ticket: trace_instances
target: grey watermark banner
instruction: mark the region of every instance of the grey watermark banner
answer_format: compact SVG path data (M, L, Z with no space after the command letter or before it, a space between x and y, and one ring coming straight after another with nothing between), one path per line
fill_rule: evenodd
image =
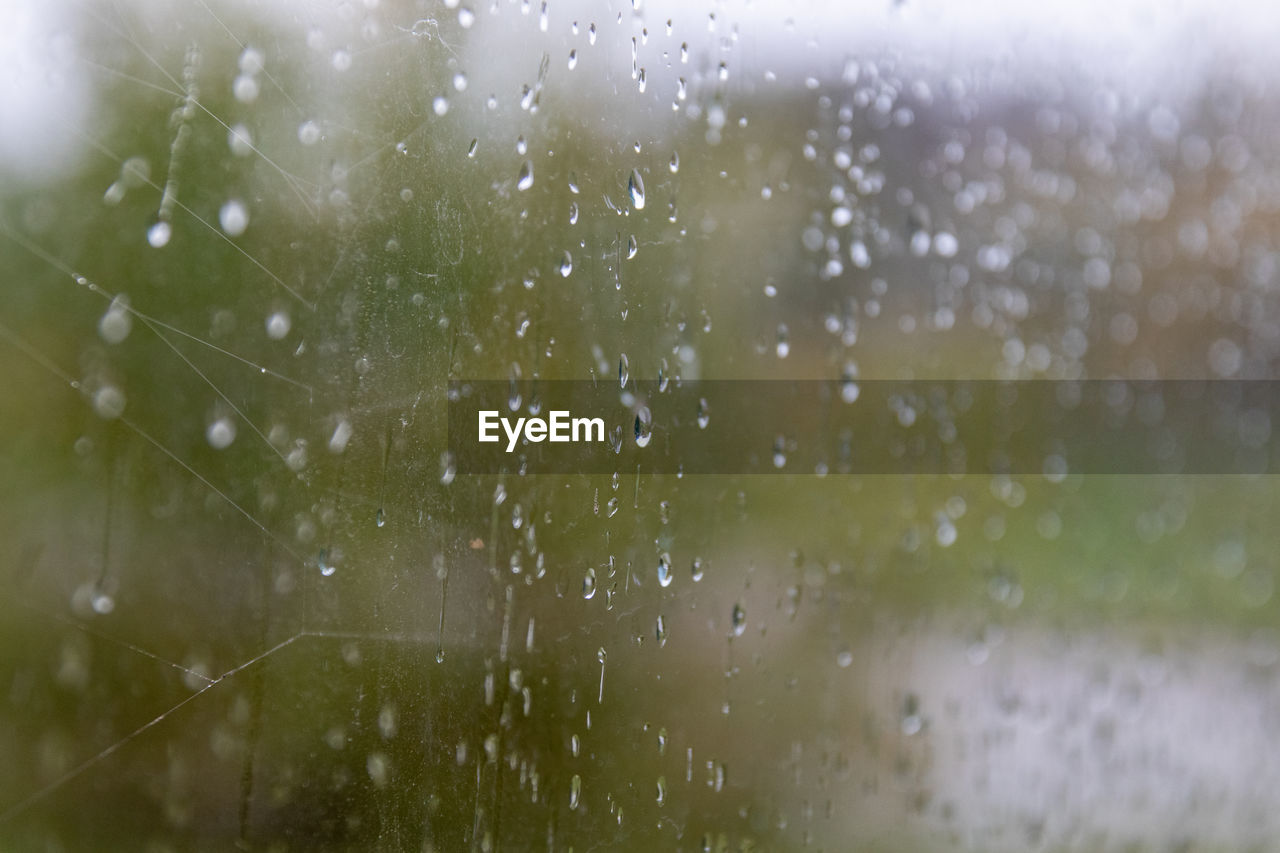
M823 381L601 381L450 381L448 392L448 445L458 474L576 474L974 474L1043 475L1053 480L1073 474L1280 474L1280 442L1272 426L1280 423L1280 381L1140 380L1055 381L869 380Z

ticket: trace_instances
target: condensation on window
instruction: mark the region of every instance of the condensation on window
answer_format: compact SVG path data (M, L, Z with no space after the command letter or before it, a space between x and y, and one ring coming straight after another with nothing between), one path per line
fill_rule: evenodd
M1269 476L1108 476L1047 453L1043 473L858 475L787 468L787 458L829 429L814 419L759 444L775 474L467 473L449 450L447 396L456 381L840 380L847 406L871 380L1271 380L1280 351L1280 82L1273 11L1244 2L840 3L505 0L48 1L16 3L0 36L0 389L0 839L9 850L1267 850L1280 845L1276 600L1277 492ZM1231 409L1203 439L1248 453L1271 445L1267 411ZM1158 428L1164 403L1150 393L1115 405ZM698 426L730 443L745 433L705 406ZM651 454L671 453L658 415L644 424Z

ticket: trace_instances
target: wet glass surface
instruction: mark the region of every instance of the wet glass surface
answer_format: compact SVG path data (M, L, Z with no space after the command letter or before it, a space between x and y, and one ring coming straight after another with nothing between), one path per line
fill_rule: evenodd
M1280 348L1280 145L1273 12L1243 4L982 4L958 11L941 4L402 2L93 2L18 3L0 45L0 238L0 846L15 850L1266 850L1280 846L1276 568L1271 385ZM557 380L607 388L624 411L618 461L533 472L516 461L475 468L450 447L450 388L510 387L522 414ZM1021 404L987 396L954 424L929 382L1027 383ZM898 466L918 434L962 465ZM994 423L1014 425L1019 464L991 464ZM873 446L878 468L840 467L841 449ZM1129 443L1088 458L1092 435L1120 429ZM1177 381L1214 384L1188 412ZM1097 417L1061 389L1099 388ZM707 437L689 471L679 430Z

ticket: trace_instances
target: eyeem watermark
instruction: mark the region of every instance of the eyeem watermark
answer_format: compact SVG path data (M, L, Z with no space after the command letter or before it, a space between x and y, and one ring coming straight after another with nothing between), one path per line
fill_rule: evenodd
M685 381L628 379L625 383L600 381L451 381L448 390L448 448L459 474L612 474L617 472L677 475L1032 475L1058 482L1070 475L1280 474L1280 382L1243 380L1038 380L1016 381L944 380Z
M546 418L536 416L511 418L502 417L499 410L481 410L478 414L478 441L484 443L499 442L498 427L500 426L507 439L506 452L511 454L522 441L536 444L545 441L556 443L605 442L605 423L603 418L572 417L567 410L550 411Z

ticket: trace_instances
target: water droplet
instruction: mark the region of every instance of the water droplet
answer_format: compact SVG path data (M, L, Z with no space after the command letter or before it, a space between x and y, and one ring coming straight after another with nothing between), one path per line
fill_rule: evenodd
M958 250L958 242L956 237L952 234L948 232L940 232L934 236L933 245L935 252L940 256L946 258L950 258L955 256Z
M117 418L123 414L126 404L126 399L122 390L112 385L104 385L96 391L93 397L93 406L96 413L101 417L109 420Z
M918 733L924 728L924 722L919 710L919 699L913 694L908 694L904 700L902 709L901 728L902 734L910 736Z
M847 650L842 650L838 652L836 659L837 665L841 668L847 668L851 666L853 661L853 655L851 651Z
M745 619L745 612L740 603L735 603L731 613L731 628L733 636L741 636L745 631L746 624Z
M238 199L233 199L226 202L219 211L219 222L224 232L229 236L233 237L243 235L249 223L249 216L248 211L244 204Z
M661 776L657 778L656 791L656 800L658 805L660 806L664 804L666 795L666 786L665 777Z
M643 405L637 412L634 425L634 432L636 445L642 448L647 446L650 442L652 438L652 416L650 410Z
M344 452L351 437L353 432L353 428L348 420L342 419L337 424L328 443L328 447L331 453L339 454Z
M315 144L321 139L321 131L319 125L315 122L311 120L307 120L298 127L297 135L300 143L306 146L310 146Z
M628 192L635 210L642 210L645 205L645 190L643 180L638 170L633 169L628 180Z
M582 782L579 774L574 774L571 780L570 789L570 795L569 806L571 810L576 810L580 801Z
M433 99L432 106L433 112L438 116L444 116L448 111L450 106L448 100L442 96L438 96Z
M260 87L255 77L247 74L242 74L237 76L233 82L232 91L234 98L241 103L250 104L256 101L260 92Z
M776 468L780 469L786 466L787 459L786 455L787 443L785 436L780 435L775 438L773 449L773 463Z
M476 155L478 147L478 138L473 138L467 150L467 156L473 159Z
M573 260L571 254L566 250L559 265L558 270L562 277L567 278L572 273L573 267Z
M704 576L705 567L704 562L701 557L695 557L692 562L691 575L693 581L696 582L700 581Z
M329 577L333 575L336 570L336 566L329 561L328 549L321 549L317 558L317 562L322 576Z
M631 259L636 256L638 249L638 245L635 237L633 235L629 237L628 244L626 259Z
M660 613L657 617L655 627L655 637L660 647L665 646L667 639L667 634L663 617Z
M843 372L840 391L842 401L847 404L851 404L857 401L860 395L860 387L856 380L858 374L856 365L849 363Z
M132 318L129 312L127 298L121 295L114 298L108 308L99 321L98 328L100 336L107 344L118 344L124 341L130 333L132 325Z
M533 165L531 160L527 160L522 164L517 177L517 189L520 191L528 190L533 184L534 180L534 174Z
M291 328L291 319L288 313L281 311L276 311L268 316L266 322L266 331L269 338L273 340L281 340L287 336Z
M625 388L629 379L629 360L626 353L621 353L619 360L618 375L620 387Z
M162 248L168 244L172 235L172 229L170 224L166 221L161 221L154 224L148 229L147 236L148 243L154 248Z
M672 581L671 563L669 555L666 553L659 555L657 575L658 581L661 587L668 587Z
M937 543L942 547L948 547L955 543L957 536L957 527L944 515L940 515L937 521L935 536Z
M255 75L261 72L264 67L264 56L260 50L251 46L244 48L238 59L238 67L241 72L251 75Z
M597 587L595 570L592 568L588 568L584 576L582 587L583 598L589 600L594 596Z
M699 400L697 416L696 420L700 429L705 429L709 423L709 408L706 400L704 398Z
M206 438L210 446L217 450L226 449L234 440L237 432L235 422L228 417L224 416L216 419L209 424L206 431Z
M375 515L375 523L378 528L384 528L386 521L386 517L385 508L379 507Z
M673 152L669 164L669 168L672 174L678 173L679 168L679 157L678 152Z
M568 62L568 69L573 71L576 67L578 58L576 49L570 51Z
M233 156L246 157L253 153L253 145L251 131L243 124L235 124L228 132L228 146Z

